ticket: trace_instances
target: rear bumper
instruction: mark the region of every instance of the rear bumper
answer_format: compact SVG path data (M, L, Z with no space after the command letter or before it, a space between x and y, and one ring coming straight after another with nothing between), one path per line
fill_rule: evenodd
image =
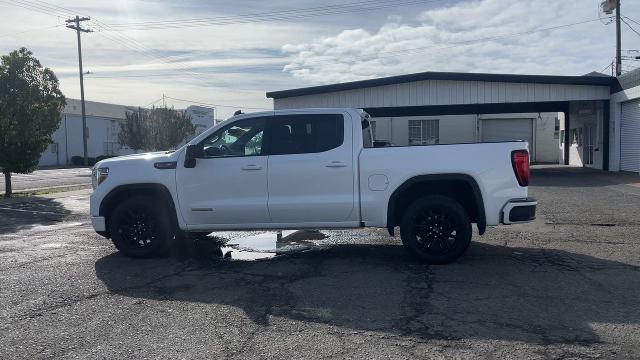
M501 216L501 222L504 224L512 224L530 222L536 219L536 214L537 200L533 198L528 198L524 199L510 200L503 208Z

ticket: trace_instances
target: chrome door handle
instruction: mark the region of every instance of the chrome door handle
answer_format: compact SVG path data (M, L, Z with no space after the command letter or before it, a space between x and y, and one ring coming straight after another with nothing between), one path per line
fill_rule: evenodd
M339 161L332 161L332 162L326 165L326 167L336 168L341 167L346 167L347 165L346 163Z
M262 168L263 167L254 164L250 164L242 167L242 170L250 171L255 170L261 170Z

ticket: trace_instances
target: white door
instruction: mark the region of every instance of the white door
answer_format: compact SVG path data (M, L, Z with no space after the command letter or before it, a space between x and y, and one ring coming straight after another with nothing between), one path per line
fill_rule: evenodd
M355 207L354 169L352 149L352 120L339 114L301 114L276 116L274 120L268 123L266 148L269 154L268 165L269 200L268 205L270 216L273 223L332 223L354 221L357 214Z
M621 117L620 132L621 136L620 161L620 169L623 171L640 172L640 99L626 102L621 104Z
M535 161L534 124L533 119L482 119L481 137L483 142L494 142L507 141L524 140L529 143L529 150L532 163Z
M235 122L215 132L200 143L203 155L197 159L195 168L185 168L182 163L178 164L176 177L179 205L186 223L194 228L208 224L257 224L270 222L267 206L267 156L262 153L262 136L264 132L265 118L253 118Z

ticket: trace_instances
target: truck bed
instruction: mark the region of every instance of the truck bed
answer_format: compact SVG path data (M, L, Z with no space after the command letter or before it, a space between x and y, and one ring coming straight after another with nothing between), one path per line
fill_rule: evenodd
M367 226L384 226L387 216L386 209L380 208L379 204L388 202L391 195L390 191L381 190L375 182L379 181L386 182L386 189L395 189L410 178L432 174L461 174L470 176L477 184L483 197L487 225L498 225L500 221L500 213L502 208L510 199L527 197L527 188L518 185L511 163L511 152L517 150L528 149L527 143L522 141L509 142L446 144L414 146L397 146L381 148L364 148L359 156L361 216Z

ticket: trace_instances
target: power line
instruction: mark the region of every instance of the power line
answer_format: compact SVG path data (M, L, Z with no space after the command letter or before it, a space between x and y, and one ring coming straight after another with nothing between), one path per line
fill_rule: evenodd
M637 21L627 16L622 16L626 19L638 25L640 25L640 22Z
M229 105L215 104L204 102L193 100L184 99L176 98L168 96L164 96L168 99L184 102L192 103L200 105L206 105L214 107L218 107L231 108L241 109L262 110L274 110L272 109L264 108L250 107L233 105Z
M615 62L616 61L613 61L611 62L605 67L601 70L598 72L602 73L609 68L613 67Z
M134 30L144 30L167 29L206 26L241 24L282 20L291 20L312 17L343 14L354 12L373 11L393 7L419 5L425 4L425 2L434 2L443 0L409 0L386 2L375 4L381 0L375 0L371 1L345 4L338 4L309 8L287 10L283 10L276 12L258 13L208 18L157 21L130 23L117 23L109 24L111 31Z
M346 3L331 4L306 8L302 8L294 9L273 11L260 13L249 13L234 15L223 16L204 18L187 19L165 20L161 20L142 22L119 23L109 24L112 26L122 26L149 25L178 24L196 22L217 21L241 19L263 16L276 15L280 15L296 13L300 13L330 9L345 8L370 4L374 4L377 2L389 3L383 0L372 0L368 1L361 1ZM429 1L438 1L436 0L426 0Z
M400 54L415 53L426 51L439 51L480 42L495 40L516 36L520 36L574 26L600 20L600 19L589 20L526 31L450 43L446 46L430 46L382 52L378 52L373 59L370 55L351 58L356 61L362 58L369 60L396 56ZM111 41L151 59L176 66L175 62L168 63L169 58L156 50L149 49L133 38L117 33L106 34L101 30L108 31L113 30L115 26L128 25L126 24L109 24L93 19L94 31L100 31L100 35ZM217 72L193 71L193 67L177 66L178 70L183 70L187 73L170 74L166 73L159 74L96 76L91 77L97 79L101 78L138 77L188 75L202 81L201 75L209 75ZM25 0L19 1L13 0L22 4L28 4L50 12L61 14L72 10L59 6L36 0L40 4L34 4ZM285 70L292 70L301 69L316 64L339 63L335 60L317 60L298 65L287 65ZM280 66L276 67L268 66L253 66L245 69L267 70L271 69L280 71L284 69ZM313 8L288 10L291 13L325 7L316 7ZM352 6L365 2L357 2L345 5ZM186 20L187 21L201 21L198 19ZM221 19L225 17L203 19ZM283 62L292 60L283 58ZM234 19L230 15L227 19ZM0 0L0 2L7 2L4 0ZM234 18L243 16L239 15Z
M36 2L32 2L25 0L13 0L9 2L5 0L0 0L2 2L50 15L60 16L68 16L71 11L70 9L55 5L39 0L33 0ZM137 52L154 60L159 60L166 63L168 58L163 58L162 54L159 56L149 55L153 53L161 54L156 51L148 49L142 44L136 40L127 36L120 34L107 35L102 32L100 35L133 51ZM93 18L94 26L103 29L109 29L109 26ZM178 66L191 74L186 74L200 79L198 74L183 66ZM90 30L95 31L95 29Z
M389 57L394 57L398 54L414 53L425 51L440 51L459 46L517 36L521 36L546 31L551 31L559 29L601 20L599 19L593 19L572 23L543 28L539 28L529 31L506 34L451 43L447 46L434 47L430 46L400 50L389 51L376 53L375 59ZM143 44L132 38L124 35L111 33L111 35L101 33L100 35L131 50L139 53L151 59L167 63L170 58L165 56L157 51L146 48ZM300 69L310 65L328 63L336 63L336 61L317 60L307 62L302 65L288 65L285 69L290 70ZM200 75L212 73L197 71L193 71L193 68L188 68L184 66L178 66L178 68L188 72L189 75L201 80ZM72 10L47 3L43 1L35 0L44 5L40 5L59 12ZM112 29L113 26L94 19L94 24L98 29L93 30L106 29ZM372 59L370 55L358 57L351 59L356 60L361 58ZM145 77L150 75L130 75L125 77ZM251 67L254 69L267 69L271 67ZM92 78L105 78L108 76L96 76ZM158 74L152 76L162 76L168 74ZM282 61L291 61L286 58ZM283 67L277 67L281 71ZM289 10L291 11L302 11L300 10ZM174 62L169 65L176 65ZM26 4L26 0L21 1ZM361 2L351 4L361 4ZM380 56L387 54L389 56Z
M367 60L395 57L401 54L413 54L427 51L431 53L439 52L449 49L488 41L497 40L512 37L522 36L540 32L551 31L598 21L600 19L591 19L572 23L542 28L521 32L517 32L487 37L479 38L456 42L449 42L448 45L440 46L427 46L398 50L377 52L375 56L365 55L349 58L350 61ZM344 57L336 60L323 60L309 61L299 65L286 65L285 70L292 70L303 69L311 65L334 64L341 60L347 60ZM119 76L115 75L109 76L94 76L91 78L106 78L129 77L145 77L171 75L166 73L154 74L126 75ZM272 70L283 71L281 66L276 67L269 65L261 66L240 67L245 70ZM197 71L196 73L200 75L216 73L215 72ZM283 62L288 61L292 61L292 59L283 58Z
M9 33L3 34L0 35L0 38L5 37L15 37L16 35L20 35L25 33L29 33L31 32L47 30L60 27L64 25L62 24L57 24L57 25L40 28L35 28L18 32Z
M631 30L639 36L640 36L640 32L633 28L625 19L626 18L621 18L622 22L626 24Z
M0 0L1 2L18 7L33 11L52 16L55 16L59 18L63 18L68 16L68 14L64 14L52 9L34 4L22 1L12 0L14 1Z
M163 100L164 100L165 97L162 97L148 104L146 107L149 107L156 104L157 103Z

